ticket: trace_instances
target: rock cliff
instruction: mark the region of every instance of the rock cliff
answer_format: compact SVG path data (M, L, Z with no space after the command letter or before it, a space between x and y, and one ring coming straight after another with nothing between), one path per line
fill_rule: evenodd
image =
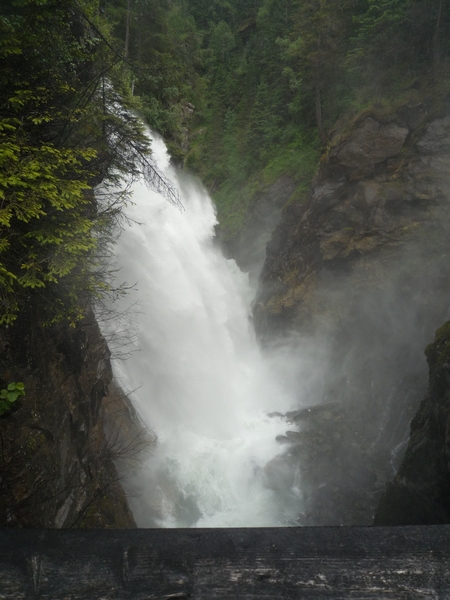
M99 330L93 314L89 310L85 318L73 328L62 324L44 328L37 327L32 313L22 315L14 326L3 330L0 339L0 354L1 358L0 383L1 389L12 381L25 383L25 396L15 403L14 411L0 417L0 523L2 527L66 528L71 527L136 527L113 463L117 433L105 427L104 413L111 414L111 406L107 402L108 387L112 377L108 348ZM109 403L114 402L118 411L118 400L110 397ZM119 410L127 410L124 404Z
M274 345L273 339L289 340L297 358L299 411L286 416L288 435L281 442L279 459L299 474L303 492L301 523L317 525L371 523L378 499L386 481L393 477L406 446L409 423L426 391L426 366L422 351L447 315L450 277L450 108L442 107L438 110L424 104L404 105L387 117L365 114L333 140L315 178L308 202L287 206L267 248L267 256L254 309L256 328L266 344Z
M429 365L429 387L428 392L411 424L411 434L404 458L395 479L388 486L380 501L375 517L374 525L420 525L450 523L450 506L448 500L450 492L450 467L449 458L450 412L450 321L437 330L435 341L427 347L426 354Z

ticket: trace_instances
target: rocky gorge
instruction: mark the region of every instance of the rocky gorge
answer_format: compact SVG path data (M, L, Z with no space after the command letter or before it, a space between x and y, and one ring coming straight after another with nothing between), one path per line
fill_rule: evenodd
M73 328L61 324L43 328L32 325L36 320L31 311L0 336L3 381L23 381L26 395L19 400L11 413L2 415L0 435L0 522L2 527L37 528L130 528L135 527L114 461L131 444L122 442L127 427L127 439L136 440L137 430L132 431L133 411L122 395L110 387L112 376L109 350L91 310L87 310L84 319Z
M282 452L268 468L274 487L278 486L274 473L283 467L292 479L299 471L303 489L301 525L346 525L371 524L385 485L395 476L407 444L409 424L427 389L427 369L423 350L448 315L450 174L450 110L444 102L437 110L432 103L418 102L398 107L388 115L362 114L343 132L333 138L317 172L306 204L288 203L268 245L258 293L254 306L254 319L260 338L270 346L282 340L316 357L316 365L305 374L299 354L299 402L306 407L285 416L287 433L279 440ZM422 435L422 454L428 451L427 462L443 464L443 437L431 440L432 427L417 429L424 420L423 409L413 422L414 436ZM400 505L393 509L396 491L390 491L389 510L385 500L382 521L395 525L395 518L386 518L386 512L405 513ZM430 392L427 407L436 402L447 415L440 396ZM410 452L418 446L411 441L405 460L411 466ZM398 477L403 478L406 467L402 467Z
M301 480L298 524L303 525L359 525L380 524L447 522L445 503L447 484L447 328L441 329L435 343L426 350L432 373L429 392L414 418L427 389L427 367L423 351L439 326L448 318L450 183L450 106L419 103L402 106L387 115L364 113L333 138L316 174L307 202L289 202L298 182L288 175L258 193L240 234L226 249L255 280L262 269L253 310L257 333L265 346L287 345L298 362L298 409L284 414L286 433L277 438L281 453L264 468L268 486L286 494L296 478ZM132 408L112 381L108 347L90 310L85 319L74 328L55 325L47 329L32 328L33 316L29 313L0 337L4 381L24 381L27 392L18 409L2 419L2 495L1 516L4 527L135 527L116 468L123 449L131 444L132 452L151 442L139 428ZM409 424L412 418L412 436L408 446Z

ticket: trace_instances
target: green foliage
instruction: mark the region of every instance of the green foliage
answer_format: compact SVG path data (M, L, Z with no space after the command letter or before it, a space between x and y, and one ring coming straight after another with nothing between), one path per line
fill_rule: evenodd
M0 416L8 412L12 407L14 402L15 402L21 397L25 395L25 389L23 383L15 383L13 382L8 385L6 389L0 389Z
M431 70L435 81L445 76L446 60L450 53L450 5L442 0L276 0L213 0L177 0L193 18L204 45L198 56L204 60L195 66L207 85L201 90L202 110L197 112L196 128L202 131L201 138L196 138L186 162L197 170L214 193L220 222L229 231L235 231L246 214L248 181L259 181L262 185L285 172L299 180L295 199L304 200L322 145L325 149L336 125L345 121L345 115L370 106L392 106L394 95L403 102L416 101L414 89L419 78L430 85L423 73Z
M269 88L264 78L258 86L250 117L248 135L248 149L252 156L256 161L260 161L269 156L274 145L279 139L281 135L280 121L280 117L277 113L273 95L269 93Z
M220 227L224 238L231 238L237 233L244 222L248 210L252 205L255 195L275 183L280 176L288 175L298 182L297 187L289 202L302 202L306 200L309 191L310 183L317 167L320 155L320 145L315 135L306 134L299 129L291 132L286 138L292 140L282 145L276 145L267 149L264 168L252 173L245 163L239 163L239 155L236 150L232 152L225 146L229 160L230 175L222 186L214 195Z
M320 156L320 146L319 141L314 134L305 134L300 129L295 132L296 134L293 140L282 147L278 147L265 167L263 171L263 181L265 185L272 185L282 175L288 175L299 181L299 186L298 190L309 190L309 185L316 170ZM303 195L301 199L305 199Z
M381 0L376 2L368 0L368 7L366 13L354 18L358 26L357 34L353 41L353 47L349 53L347 64L359 72L363 69L363 64L369 65L371 76L375 76L380 84L392 68L400 62L407 60L410 50L408 40L408 33L405 28L410 0Z
M297 106L298 88L283 70L288 66L284 57L285 49L280 41L287 37L295 4L291 0L246 2L230 1L219 19L219 4L214 2L207 10L199 0L187 3L198 20L197 25L204 28L203 37L206 45L204 67L209 85L203 93L209 102L201 114L197 114L197 124L202 133L201 137L196 137L186 161L187 165L197 170L212 190L222 231L225 236L233 235L239 229L256 192L271 181L274 173L281 174L284 168L297 179L308 178L307 187L315 167L304 169L306 155L317 157L317 151L310 151L311 145L309 131L313 126ZM207 21L200 9L201 5L211 17Z
M391 97L416 100L412 87L423 72L432 71L434 83L444 76L450 49L450 5L442 0L144 0L101 0L99 9L97 0L4 0L0 9L0 280L0 324L11 324L22 306L39 300L47 323L67 316L72 321L80 316L80 306L86 298L102 294L108 286L101 275L99 240L119 213L124 198L95 201L92 190L102 179L105 195L129 173L136 174L149 146L136 118L123 105L141 112L147 122L165 136L174 155L201 175L214 195L221 225L227 235L234 235L241 225L256 193L286 173L298 182L292 201L304 201L321 152L336 127L351 111L395 105Z
M160 132L173 145L178 145L178 151L183 142L183 108L187 102L196 103L197 96L196 89L200 79L196 69L202 68L202 52L200 48L202 39L192 16L188 11L185 2L174 2L171 6L163 0L112 0L105 3L105 12L114 24L113 29L115 35L123 45L122 53L126 55L130 72L130 83L134 96L138 98L139 110L149 125Z
M215 58L218 63L225 63L227 60L231 51L235 46L236 42L233 33L228 25L225 21L221 21L213 28L210 39L210 48L213 50Z
M365 84L370 83L375 93L380 95L399 83L419 74L426 67L437 76L445 55L449 53L449 42L448 29L450 22L450 6L442 0L431 0L427 2L420 0L367 0L366 10L354 18L356 30L347 59L347 67Z
M96 245L91 234L92 223L86 212L87 198L85 192L91 187L89 183L93 173L85 167L96 158L97 152L90 146L71 147L58 139L64 129L66 140L70 135L68 129L81 118L86 109L79 105L70 111L76 93L77 77L73 72L77 61L90 54L81 48L80 40L69 34L71 23L62 9L47 8L47 2L21 1L1 10L0 25L3 35L2 51L10 57L0 70L2 83L0 129L0 324L9 324L14 320L23 300L29 295L25 290L33 290L57 283L76 267L80 258L88 253ZM49 36L49 27L54 29L48 47L43 40ZM51 59L47 53L58 49L58 54Z
M0 66L0 325L10 325L23 307L32 303L40 306L39 314L45 324L67 318L72 323L82 316L84 304L91 298L102 294L108 287L102 276L97 247L102 228L108 228L110 220L118 217L125 195L120 201L112 195L101 200L95 198L91 188L103 180L104 191L119 184L119 180L139 172L139 162L148 150L149 144L136 117L124 107L122 98L127 96L127 72L117 63L108 26L97 13L97 3L93 0L69 0L55 3L42 0L23 0L1 4L0 12L0 53L7 58Z

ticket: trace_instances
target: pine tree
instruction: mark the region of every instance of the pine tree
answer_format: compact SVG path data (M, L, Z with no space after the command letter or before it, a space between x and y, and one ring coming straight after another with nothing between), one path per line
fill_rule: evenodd
M301 92L305 97L305 101L314 107L314 111L317 128L322 145L326 143L329 129L335 119L336 90L339 79L342 75L344 58L346 54L348 29L351 19L348 9L349 2L337 2L333 0L296 1L292 18L293 24L288 45L285 50L285 57L294 73L299 77L302 83Z

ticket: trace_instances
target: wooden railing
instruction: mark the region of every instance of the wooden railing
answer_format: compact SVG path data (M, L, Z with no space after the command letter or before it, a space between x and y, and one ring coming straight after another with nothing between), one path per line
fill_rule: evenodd
M122 530L1 530L0 535L0 599L21 598L106 600L121 599L145 600L152 599L240 600L289 599L307 598L314 599L450 599L450 525L415 527L246 529Z

